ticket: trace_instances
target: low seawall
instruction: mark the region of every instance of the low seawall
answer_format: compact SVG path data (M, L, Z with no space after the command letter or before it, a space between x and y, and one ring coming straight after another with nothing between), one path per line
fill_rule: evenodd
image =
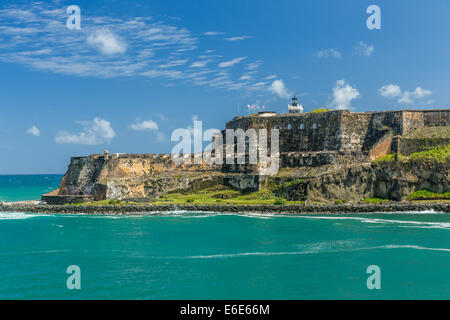
M346 214L390 212L407 212L430 211L445 213L450 213L450 202L416 203L399 203L391 202L383 204L352 204L336 205L332 204L328 205L286 205L282 206L272 205L242 205L238 206L228 205L141 205L119 206L74 206L19 204L0 205L0 212L19 212L42 213L67 214L97 214L120 215L141 215L147 213L169 212L178 211L201 212L236 213L263 213L286 214Z

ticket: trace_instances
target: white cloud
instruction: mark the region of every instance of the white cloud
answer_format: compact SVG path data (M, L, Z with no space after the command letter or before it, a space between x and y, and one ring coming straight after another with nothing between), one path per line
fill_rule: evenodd
M246 40L252 38L249 36L237 36L233 37L225 38L226 41L239 41Z
M225 33L214 31L200 33L201 37L195 37L186 27L173 25L168 17L166 21L144 16L111 17L105 16L93 16L91 12L85 11L82 15L82 29L74 31L67 30L64 19L60 18L66 15L64 8L59 7L53 2L36 1L26 4L0 5L0 62L19 64L38 70L50 71L59 74L103 78L130 77L144 77L161 79L161 86L176 85L180 82L202 86L207 86L229 90L255 90L255 84L262 82L264 77L259 77L255 74L262 61L255 59L249 65L238 64L247 57L236 54L235 58L221 54L217 48L208 48L201 56L196 56L202 40L207 36L218 36ZM221 76L217 72L235 66L237 73ZM241 36L226 38L230 41L244 40L250 37L241 34ZM240 80L239 76L246 75L252 76L252 80ZM267 88L260 88L262 93Z
M145 76L151 78L157 78L164 77L172 79L179 79L183 77L183 72L176 70L149 70L140 74L143 76Z
M413 91L406 91L404 92L402 97L397 101L400 103L402 103L411 104L415 102L414 99L420 99L429 95L432 93L430 90L424 89L420 87L418 87Z
M334 49L331 48L329 49L322 50L317 53L318 58L328 58L332 57L333 58L340 59L342 56L340 52Z
M335 86L333 89L333 99L330 105L334 107L338 110L350 109L352 100L359 98L360 94L358 90L347 84L345 80L343 79L337 81Z
M151 120L147 120L133 124L129 127L132 127L130 128L136 131L144 131L148 130L153 131L158 131L159 129L157 123Z
M258 60L254 62L248 64L246 68L249 70L253 70L252 71L257 69L262 65L263 61L262 60Z
M238 58L232 59L232 60L219 63L219 67L223 68L230 67L231 67L239 63L248 57L240 57Z
M393 84L389 84L382 87L378 90L379 94L387 98L393 98L398 97L402 95L402 91L400 87L397 85Z
M61 144L71 144L94 145L98 145L109 142L111 140L115 137L115 133L109 122L103 119L99 118L95 118L91 121L81 121L77 123L82 124L84 128L82 132L76 133L70 133L66 131L62 131L58 132L55 138L55 142Z
M277 95L281 98L289 98L291 94L286 88L284 82L281 80L275 80L271 85L268 90Z
M204 67L210 62L212 61L210 60L206 60L202 61L198 61L194 62L189 66L192 68L200 68Z
M374 52L374 46L372 45L365 44L364 42L360 41L354 48L354 52L355 54L368 57L369 56Z
M97 31L93 34L89 35L87 39L88 43L96 47L104 54L110 55L111 54L123 53L126 51L127 47L126 43L120 39L113 33L108 29L95 30Z
M169 62L159 65L159 68L171 68L179 66L184 65L188 62L188 59L177 59L173 60L170 60Z
M164 133L159 130L159 126L158 125L155 121L151 120L143 120L145 121L137 122L135 123L130 125L130 128L135 131L150 131L155 133L156 142L160 143L163 142L167 141L167 139ZM159 118L163 121L167 121L167 118L161 114L160 113Z
M222 32L208 31L210 32L206 32L203 34L207 36L211 36L222 35L226 33Z
M416 99L421 99L428 96L432 94L432 91L421 87L416 87L415 91L402 91L399 85L391 84L390 85L386 85L382 87L378 90L379 94L387 98L398 98L398 103L410 104L414 103Z
M247 74L242 75L239 79L240 80L251 80L252 78L252 76Z
M35 136L40 136L40 130L35 126L33 126L26 131L27 133L32 135Z

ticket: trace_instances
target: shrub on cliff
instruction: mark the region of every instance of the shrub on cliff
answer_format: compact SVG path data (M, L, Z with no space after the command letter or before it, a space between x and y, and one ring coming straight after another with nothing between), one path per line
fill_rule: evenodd
M445 162L450 163L450 145L446 145L448 146L438 146L430 150L426 151L419 152L411 154L409 158L413 160L434 161L443 163Z
M381 163L392 162L396 160L396 155L394 152L393 154L389 154L381 157L373 161L373 162L377 163ZM401 161L405 159L405 157L400 154L399 153L398 158Z
M275 205L284 205L286 203L286 199L279 197L275 199L274 204Z
M388 201L390 201L386 199L374 198L367 198L363 200L362 199L362 203L375 204L380 204Z
M408 196L408 200L430 200L437 199L435 200L446 199L450 199L450 191L448 191L444 193L436 193L426 190L419 190L414 192Z

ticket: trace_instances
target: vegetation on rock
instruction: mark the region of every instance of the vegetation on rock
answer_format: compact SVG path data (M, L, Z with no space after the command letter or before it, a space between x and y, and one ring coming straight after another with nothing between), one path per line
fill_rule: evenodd
M362 203L375 204L379 204L389 201L388 199L372 198L367 198L363 200L362 199Z
M409 157L410 160L437 161L435 162L445 163L450 163L450 145L446 145L448 146L438 146L428 151L424 151L411 154Z
M323 113L331 111L329 110L331 109L323 108L317 108L319 109L312 110L311 113Z
M398 156L399 161L418 161L431 162L446 163L450 163L450 144L446 146L437 146L430 150L419 152L413 153L408 157L404 156L400 154ZM379 158L373 161L375 163L383 163L392 162L396 160L396 155L394 152L393 154L389 154Z
M408 200L430 200L437 199L435 200L444 199L450 199L450 191L448 191L444 193L437 193L431 192L427 190L420 190L413 192L410 196L409 194Z

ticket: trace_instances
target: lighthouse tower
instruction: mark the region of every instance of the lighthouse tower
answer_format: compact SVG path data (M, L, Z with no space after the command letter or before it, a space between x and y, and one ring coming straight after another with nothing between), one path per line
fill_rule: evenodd
M290 113L302 113L303 111L303 106L300 104L298 104L298 100L296 96L295 95L292 99L292 104L288 105L289 114Z

